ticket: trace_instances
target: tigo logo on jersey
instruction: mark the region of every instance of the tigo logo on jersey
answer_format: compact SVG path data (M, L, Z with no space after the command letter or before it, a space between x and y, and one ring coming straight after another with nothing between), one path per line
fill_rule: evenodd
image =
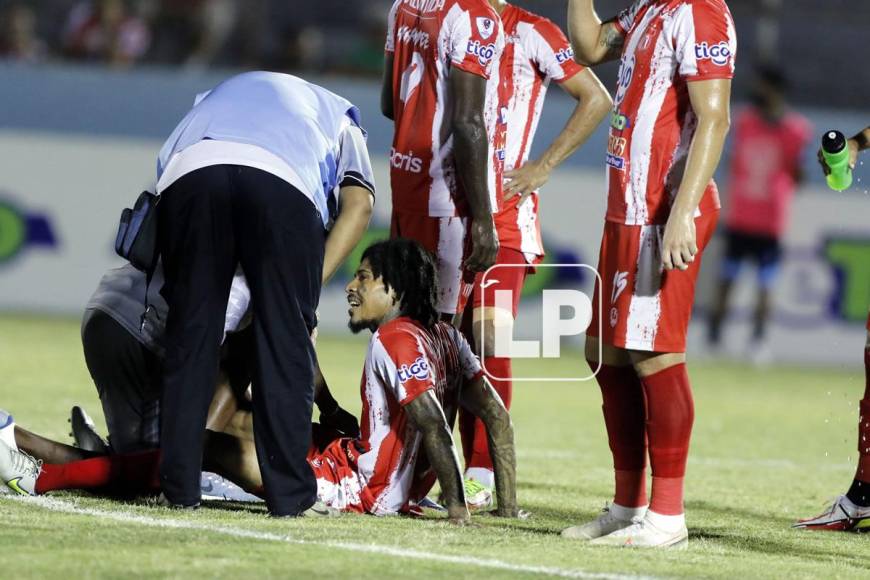
M398 370L398 376L400 383L404 384L405 383L412 378L422 381L430 377L430 367L424 356L419 356L411 366L403 365Z
M563 64L574 59L575 53L571 47L567 47L562 49L555 53L556 60L559 64Z
M477 57L480 64L485 65L489 63L494 58L496 49L494 44L482 45L480 41L474 40L476 41L469 41L467 48L467 53Z
M423 168L423 159L414 156L412 151L407 154L399 152L392 148L390 154L390 163L393 168L398 170L405 171L417 174L421 173Z
M696 59L700 61L705 60L711 60L716 66L724 66L730 63L732 55L728 42L722 41L715 45L711 46L706 42L695 45L695 51Z
M27 215L11 204L4 202L0 199L0 264L8 261L18 255L20 251L29 246L56 247L57 241L52 226L48 218L43 215L33 214Z
M485 17L478 17L476 21L477 27L481 37L485 40L489 39L495 31L495 24L493 20L489 18Z

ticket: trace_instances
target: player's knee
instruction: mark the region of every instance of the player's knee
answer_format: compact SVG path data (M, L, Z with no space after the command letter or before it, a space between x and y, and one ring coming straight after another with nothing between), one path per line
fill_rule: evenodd
M513 335L513 318L511 313L493 308L481 309L474 310L474 325L475 345L480 356L485 357L492 357L497 356L497 345L499 340L498 335L502 336L502 342Z

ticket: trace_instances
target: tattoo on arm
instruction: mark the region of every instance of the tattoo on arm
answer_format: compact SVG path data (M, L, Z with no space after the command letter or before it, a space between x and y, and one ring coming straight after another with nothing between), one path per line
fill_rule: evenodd
M599 39L600 46L607 50L608 57L617 57L620 55L625 42L625 37L618 29L614 21L608 21L603 24L601 33Z
M442 489L450 519L463 519L468 517L462 474L456 449L442 408L433 392L429 391L420 396L405 407L414 424L421 433L426 454L431 466L435 472Z
M500 398L484 376L466 385L462 393L462 405L482 420L486 428L488 442L494 468L498 501L497 515L515 517L519 514L516 495L516 461L513 428L509 414Z

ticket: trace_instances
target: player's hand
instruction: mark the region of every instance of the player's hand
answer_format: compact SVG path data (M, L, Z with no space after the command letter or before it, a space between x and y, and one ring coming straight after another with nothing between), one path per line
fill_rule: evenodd
M692 214L672 213L665 227L662 245L662 261L665 269L669 271L676 269L683 271L687 270L694 261L698 251L696 240L696 231L694 219Z
M522 196L521 197L518 204L523 204L530 195L541 188L550 178L550 171L541 163L537 161L527 161L522 167L509 171L505 172L504 177L509 180L505 187L505 191L504 200L508 200L518 195Z
M472 252L466 259L463 265L464 268L475 272L484 272L495 263L499 247L499 244L494 223L491 217L486 220L474 220L472 224L472 241L473 247Z
M849 150L849 165L850 169L854 170L856 166L860 149L858 142L854 139L849 139L847 142L847 146ZM825 175L830 175L831 171L823 155L822 149L820 148L817 153L818 161L822 168Z
M348 437L354 438L358 438L360 434L359 424L357 418L353 415L339 406L329 414L321 413L319 419L321 425L334 429L339 432Z

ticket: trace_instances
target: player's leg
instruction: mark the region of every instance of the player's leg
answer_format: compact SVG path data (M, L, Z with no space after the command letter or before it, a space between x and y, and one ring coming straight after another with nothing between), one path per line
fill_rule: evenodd
M739 274L743 257L743 248L740 235L730 230L726 230L725 235L726 251L721 263L708 326L708 346L713 349L719 348L721 341L722 328L727 315L729 301L733 285Z
M865 371L865 389L863 397L859 404L858 446L859 456L856 472L852 484L846 494L837 497L825 511L816 517L798 521L793 527L815 530L832 531L870 531L870 313L868 313L867 336L864 353Z
M617 531L593 542L602 545L660 548L685 546L688 538L684 512L684 483L691 433L694 421L694 401L685 362L686 336L694 301L695 285L702 261L703 252L712 236L718 216L715 212L696 219L697 243L700 251L687 271L662 272L660 248L663 226L641 226L639 249L634 274L629 274L628 305L618 304L617 310L627 310L627 316L615 315L615 327L625 329L618 337L617 347L628 349L632 364L642 386L646 407L646 436L653 482L649 507L642 522Z
M758 365L767 364L771 357L769 348L766 343L767 328L771 310L771 290L779 274L781 259L781 247L778 239L770 237L758 237L756 242L755 259L758 265L758 289L753 319L752 340L750 348L751 360Z
M163 364L163 392L161 402L161 483L167 502L179 506L195 506L201 501L201 464L206 421L216 382L219 365L219 351L229 293L237 259L235 253L231 196L236 167L216 165L197 170L182 177L163 193L159 207L159 239L164 268L165 282L162 292L169 307L165 338L166 354Z
M248 280L252 298L255 361L252 386L255 441L259 465L265 487L265 498L272 514L278 516L296 516L308 510L316 501L316 480L305 459L311 443L310 424L314 393L314 371L316 356L310 336L316 324L316 309L320 294L325 238L321 217L310 200L289 184L267 173L253 169L243 168L236 177L237 188L234 198L234 226L242 267Z
M473 344L482 361L484 370L492 385L509 410L512 398L512 371L511 358L504 353L496 353L496 334L511 338L524 282L529 266L523 253L509 248L500 248L496 267L487 273L477 275L474 289L471 320ZM494 489L494 475L485 426L481 420L460 408L460 427L466 464L465 478L467 482L467 497L470 505L478 505L471 499L476 495L483 501L486 495ZM492 501L484 501L487 506Z
M98 310L88 311L82 327L82 344L87 367L98 392L109 434L110 447L115 454L141 451L158 447L160 439L159 422L161 372L162 366L158 358L134 337L132 333L106 313Z
M599 260L600 284L596 283L593 304L598 304L600 295L606 307L605 312L594 311L586 341L585 354L588 364L594 373L602 395L602 407L607 437L613 460L615 488L613 502L593 521L563 530L562 536L584 540L593 540L630 525L633 518L644 516L647 504L646 483L646 463L645 404L643 390L627 351L614 346L617 334L624 333L624 325L619 323L619 312L626 310L630 293L628 271L637 260L639 237L639 229L607 223L604 229Z

